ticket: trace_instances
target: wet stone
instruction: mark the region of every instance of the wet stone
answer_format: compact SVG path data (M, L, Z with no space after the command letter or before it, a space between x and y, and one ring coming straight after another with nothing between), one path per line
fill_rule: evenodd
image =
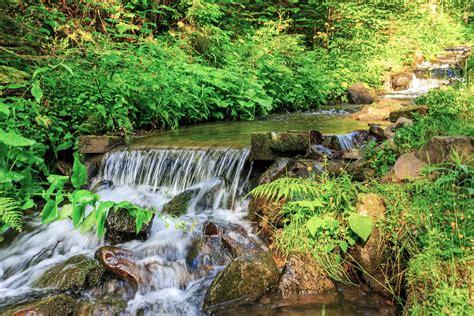
M54 288L64 290L83 290L94 286L99 283L105 271L98 261L92 258L89 258L83 255L78 255L68 259L65 261L56 265L49 269L33 283L33 287L44 288Z
M186 190L173 198L167 203L163 206L162 213L178 217L186 214L188 208L192 199L196 194L198 190Z
M131 216L127 209L121 208L114 211L109 211L107 217L105 224L106 231L105 238L106 241L113 244L124 243L133 240L140 240L145 241L148 237L148 233L151 226L152 220L148 223L144 223L140 232L136 233L136 222L135 218Z

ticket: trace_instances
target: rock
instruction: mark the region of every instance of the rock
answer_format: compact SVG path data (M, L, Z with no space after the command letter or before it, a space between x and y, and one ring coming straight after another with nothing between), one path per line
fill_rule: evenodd
M215 204L217 200L221 193L221 190L225 188L226 182L224 177L216 177L207 181L207 185L200 189L193 191L196 193L193 204L195 212L201 212L207 210L213 209L217 206ZM232 208L232 204L227 207ZM188 206L186 209L190 207L188 202ZM233 201L229 201L230 203Z
M398 109L392 110L389 115L389 118L390 122L394 123L398 120L397 119L401 117L405 117L410 119L414 119L415 114L422 116L426 115L428 111L428 107L426 106L418 106L414 105L412 106L405 106L401 107Z
M366 106L361 110L351 115L351 117L357 120L364 121L381 121L389 119L390 113L399 110L402 106L400 102L389 100L380 100L377 104Z
M207 291L205 297L203 306L205 309L213 305L224 303L237 300L252 300L262 296L277 285L279 277L279 272L271 254L268 252L260 252L239 257L235 259L223 270L216 277Z
M363 277L369 286L374 290L384 294L389 294L383 285L386 285L385 275L383 270L385 258L384 255L384 250L387 246L382 235L379 232L375 224L372 232L367 241L362 245L355 245L353 249L350 252L353 257L356 261L364 270ZM366 216L370 216L374 224L385 218L386 207L383 199L377 194L370 193L368 194L359 194L357 198L357 212L362 215Z
M102 246L95 252L95 257L99 262L106 270L114 275L120 279L126 280L134 284L141 284L147 276L143 276L141 267L136 263L137 258L135 257L134 253L128 250L116 247L110 246Z
M111 136L103 135L105 136L87 135L81 135L78 139L78 149L80 153L85 154L102 154L108 152L115 147L123 143L123 138L116 136Z
M324 271L315 261L310 254L304 253L291 253L288 258L282 273L278 286L278 292L283 298L287 298L293 296L312 294L318 294L330 290L336 290L334 283L329 279Z
M348 88L348 92L350 101L355 104L369 104L373 103L373 98L369 90L361 83L357 83L355 84L354 84Z
M288 171L291 166L292 161L290 159L286 158L277 158L273 164L261 175L258 181L258 185L269 183L279 178L284 175Z
M391 85L393 90L396 91L407 90L409 87L413 77L413 73L409 71L404 71L406 72L399 73L391 76Z
M417 158L415 152L410 152L402 155L398 158L395 164L389 172L380 180L384 183L394 182L395 183L400 183L406 181L412 181L420 177L422 168L426 166L424 162Z
M380 125L376 124L370 124L369 127L369 134L373 136L379 141L387 140L385 135L384 130Z
M208 221L204 223L203 228L203 234L207 236L221 236L223 233L223 229L216 224Z
M413 120L407 118L402 116L397 119L395 123L397 127L410 126L412 126L414 124Z
M25 316L42 315L40 316L74 315L75 312L76 300L69 296L70 295L61 294L44 298L37 301L33 303L29 303L16 308L12 310L8 311L3 315Z
M78 255L70 258L65 261L58 264L49 269L45 272L33 283L33 287L44 288L54 288L62 290L74 290L74 291L87 289L98 284L105 271L104 269L95 259L89 258L83 255Z
M349 150L344 152L342 156L342 159L347 160L358 160L363 158L363 150L358 148L353 148Z
M91 179L95 177L98 173L100 169L102 163L102 159L104 155L105 154L90 154L85 157L85 161L84 163L87 169L87 173L88 179Z
M385 128L384 133L384 134L387 139L390 139L394 137L396 132L397 124L391 124Z
M283 199L279 201L268 200L267 198L263 197L253 197L249 203L248 208L248 220L266 224L270 223L277 226L281 223L282 217L280 213L281 210L286 201Z
M449 161L451 152L455 151L462 157L471 157L474 153L474 139L467 136L438 136L434 137L429 141L421 148L417 154L417 157L427 164L435 164Z
M257 133L252 133L251 138L251 144L250 159L255 160L274 160L281 157L292 157L300 154L304 155L308 151L310 142L310 132L259 132Z
M163 206L162 211L165 215L166 214L172 215L178 217L186 214L188 208L192 199L196 194L197 190L186 190L172 198L170 201Z
M316 173L320 173L322 170L322 168L319 162L314 160L308 159L298 159L294 164L293 168L291 169L291 173L289 173L289 175L294 176L301 178L307 178L309 177L316 172Z
M62 174L67 176L71 176L72 172L72 164L63 160L59 160L55 165L56 167L61 173Z
M151 226L152 220L148 223L144 223L141 230L137 235L136 230L136 222L135 218L131 216L127 209L121 208L114 211L112 210L108 212L107 218L105 222L106 233L105 234L105 240L113 244L124 243L133 240L140 240L144 241L148 238L148 234Z
M215 235L211 236L207 236L194 240L191 244L187 252L186 259L186 264L189 270L193 272L200 268L206 271L212 270L213 266L223 266L229 264L232 260L234 258L230 250L227 245L220 236Z
M311 145L308 153L306 157L312 159L317 160L321 160L326 158L330 158L333 156L334 152L333 150L319 144L315 145Z

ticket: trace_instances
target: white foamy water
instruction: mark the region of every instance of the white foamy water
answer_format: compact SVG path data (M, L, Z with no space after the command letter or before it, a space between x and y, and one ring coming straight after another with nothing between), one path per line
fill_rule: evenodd
M101 200L122 201L126 200L144 207L152 207L159 210L174 196L187 189L197 191L186 213L178 218L155 216L146 242L132 241L119 246L134 252L138 258L136 264L141 267L146 278L139 286L134 298L128 302L127 307L122 313L132 315L139 313L146 315L198 315L206 289L222 266L215 266L210 269L199 267L190 268L185 261L194 241L202 236L202 226L208 220L230 230L229 237L242 243L258 242L256 236L252 234L250 224L245 221L246 206L241 197L250 170L245 167L249 149L226 149L192 150L163 149L147 151L116 152L105 155L96 183L106 181L113 183L98 190ZM31 288L31 284L49 268L74 255L82 254L92 257L97 248L104 244L93 232L81 233L75 229L69 220L54 222L44 227L38 218L33 220L33 231L24 233L7 248L0 251L0 308L24 297L40 296L41 292Z

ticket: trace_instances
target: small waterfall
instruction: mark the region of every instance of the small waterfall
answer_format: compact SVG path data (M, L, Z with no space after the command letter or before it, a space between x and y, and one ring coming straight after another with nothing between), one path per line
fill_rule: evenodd
M249 149L210 148L212 149L159 149L112 152L105 155L96 181L111 181L114 186L141 187L154 192L164 187L168 190L177 193L206 182L207 186L200 186L201 189L207 190L218 185L220 179L225 188L222 202L230 202L233 206L241 181L241 176L249 153Z
M340 145L340 147L342 151L346 151L362 144L362 143L357 136L361 133L357 132L351 132L353 133L345 134L335 135Z

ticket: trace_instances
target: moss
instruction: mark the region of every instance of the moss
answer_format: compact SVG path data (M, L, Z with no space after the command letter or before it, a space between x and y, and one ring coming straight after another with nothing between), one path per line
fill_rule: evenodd
M46 316L69 315L73 315L75 311L76 301L70 296L63 294L43 298L33 303L29 303L15 308L7 311L1 315L39 315Z
M83 255L79 255L70 258L63 262L54 266L48 270L39 278L33 283L33 287L46 288L55 288L63 290L82 290L93 286L99 283L100 280L105 271L103 267L94 259L89 258Z
M179 216L184 215L187 211L189 204L195 193L195 191L193 190L187 190L179 194L169 201L163 208L163 213L179 217Z
M25 72L12 67L4 66L0 66L0 84L4 85L17 84L26 84L28 79L30 78L29 74Z

